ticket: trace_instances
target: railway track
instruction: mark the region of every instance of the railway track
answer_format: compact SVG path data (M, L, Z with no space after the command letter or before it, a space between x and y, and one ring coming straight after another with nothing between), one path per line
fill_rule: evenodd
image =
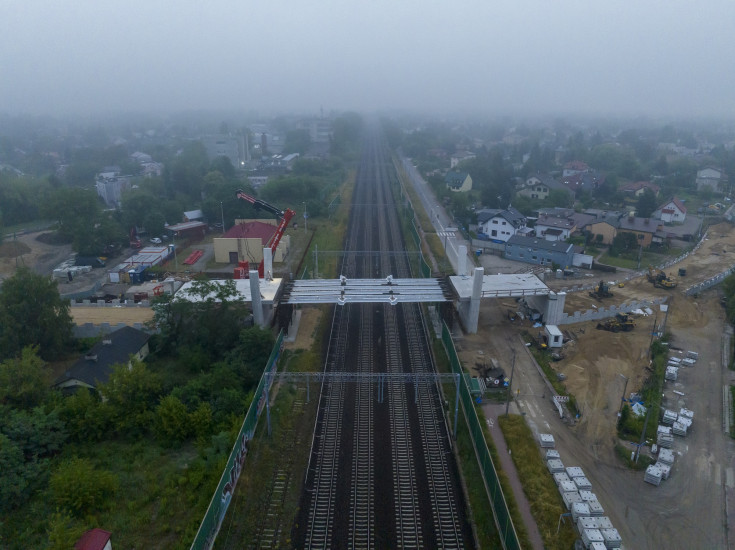
M308 548L466 548L474 545L468 522L438 384L427 382L412 384L387 382L384 402L377 401L376 383L323 382L319 407L299 518L291 533L294 546ZM432 372L434 368L423 312L418 305L350 304L334 308L325 370L339 372ZM411 277L410 264L404 249L400 223L389 184L395 175L384 146L375 133L367 138L357 175L345 252L339 270L349 278ZM354 250L391 252L387 254L355 254Z

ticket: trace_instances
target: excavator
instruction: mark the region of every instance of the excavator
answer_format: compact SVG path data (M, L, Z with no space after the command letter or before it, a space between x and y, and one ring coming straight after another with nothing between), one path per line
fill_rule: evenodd
M649 282L651 282L655 288L671 289L675 288L677 284L672 278L668 277L666 273L662 270L649 265L647 277Z
M590 297L592 297L600 301L604 298L608 298L613 296L613 294L609 289L609 285L605 284L601 279L599 283L593 291L589 292Z
M633 330L636 327L635 322L632 317L627 314L619 313L613 318L608 319L601 323L598 322L597 329L615 332L625 331L625 332Z
M290 209L282 210L260 199L250 196L241 190L237 190L236 197L252 204L256 210L264 210L273 214L281 220L275 232L270 239L267 245L274 254L288 225L296 213ZM239 261L237 266L234 271L234 279L243 279L248 278L249 270L249 262L245 261ZM259 278L264 278L264 260L261 260L258 269Z

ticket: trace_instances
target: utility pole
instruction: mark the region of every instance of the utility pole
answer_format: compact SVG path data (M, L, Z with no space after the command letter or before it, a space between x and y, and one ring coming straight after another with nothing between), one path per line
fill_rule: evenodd
M640 451L640 449L644 442L650 413L652 407L649 405L646 415L638 447L636 451L635 456L634 462L637 464ZM658 406L658 404L655 405Z
M629 380L629 378L619 373L619 376L624 377L625 381L624 389L622 394L620 406L618 416L620 416L622 412L623 405L625 401L625 397L627 389L627 385Z
M509 412L509 408L510 400L512 396L512 385L515 363L516 355L515 350L513 350L512 361L511 373L511 377L509 382L505 414L507 416Z
M304 211L303 215L304 221L304 231L306 234L307 230L307 220L308 218L306 210L306 202L304 201L303 203L304 207Z
M221 211L222 226L222 230L223 234L224 234L226 230L223 212L223 205L222 201L220 201Z
M651 338L649 344L649 358L653 359L652 358L652 346L654 335L656 334L657 318L657 313L656 313L652 330L651 331Z

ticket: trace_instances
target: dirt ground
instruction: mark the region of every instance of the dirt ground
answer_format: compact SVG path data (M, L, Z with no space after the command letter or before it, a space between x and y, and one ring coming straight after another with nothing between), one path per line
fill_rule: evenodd
M300 309L300 318L296 336L293 342L286 340L284 347L291 350L304 349L309 350L313 343L321 318L324 313L324 309L320 307L311 307L307 306ZM291 330L295 329L292 325Z
M76 306L69 309L75 324L79 325L87 323L97 324L106 323L113 325L120 323L131 325L135 323L145 323L153 319L153 309L145 307L82 307Z
M637 317L634 331L620 334L595 329L596 321L561 326L574 340L565 346L566 357L552 366L567 376L566 386L578 401L583 415L573 424L560 421L549 399L549 391L520 340L521 331L539 332L528 323L509 323L505 312L515 306L513 299L487 300L482 302L478 334L462 334L456 343L464 364L471 367L495 357L509 376L512 353L516 356L513 409L523 414L535 433L552 432L565 465L582 465L600 501L629 548L730 548L727 506L732 507L735 496L734 443L722 433L722 386L735 381L735 376L722 365L722 346L725 321L717 287L693 298L683 295L686 288L721 272L735 264L735 229L726 223L711 228L706 242L692 255L681 263L688 271L675 290L656 289L643 277L629 281L624 288L612 288L615 296L601 303L588 296L587 291L567 294L565 312L570 313L630 300L669 296L670 311L665 329L672 334L672 347L699 351L701 357L696 367L682 371L678 381L664 386L664 406L675 410L685 406L695 411L695 424L690 436L675 439L676 461L671 479L657 488L643 482L643 473L626 470L615 455L617 413L627 378L626 394L639 389L647 374L647 352L655 319L660 328L665 319L657 306L651 307L658 315ZM675 264L666 271L675 276L680 266Z

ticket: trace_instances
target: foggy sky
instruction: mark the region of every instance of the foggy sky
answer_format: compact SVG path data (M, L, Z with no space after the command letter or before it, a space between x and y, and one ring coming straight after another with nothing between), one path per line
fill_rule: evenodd
M0 0L0 112L58 115L103 112L227 109L289 111L404 109L440 112L472 112L522 114L643 114L689 116L710 115L735 116L735 3L728 0L682 1L461 0L447 3L431 0L354 1L350 0L284 0L280 1L190 0Z

